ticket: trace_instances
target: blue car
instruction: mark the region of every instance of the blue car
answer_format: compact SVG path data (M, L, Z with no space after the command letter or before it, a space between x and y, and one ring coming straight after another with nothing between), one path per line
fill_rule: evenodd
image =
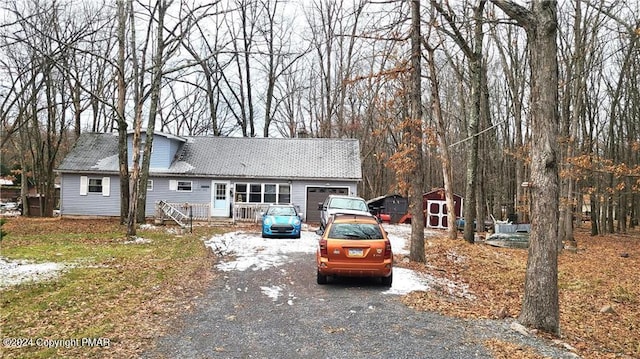
M285 237L300 238L301 234L302 216L293 205L271 205L262 216L262 238L275 237Z

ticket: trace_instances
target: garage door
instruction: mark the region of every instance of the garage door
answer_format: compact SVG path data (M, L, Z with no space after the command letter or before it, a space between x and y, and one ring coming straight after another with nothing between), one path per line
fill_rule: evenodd
M307 190L307 201L306 199L307 207L305 212L306 221L310 223L320 223L320 212L318 209L318 203L322 203L330 194L347 195L349 194L349 189L336 187L335 188L329 187L308 187Z

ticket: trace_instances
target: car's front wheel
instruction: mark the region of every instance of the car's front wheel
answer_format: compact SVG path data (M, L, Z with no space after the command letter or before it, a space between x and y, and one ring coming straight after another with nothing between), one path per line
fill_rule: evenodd
M324 285L322 284L327 284L328 280L328 278L326 275L322 275L318 270L317 272L317 284Z
M393 276L392 274L387 277L382 277L381 279L382 285L389 287L393 286L392 285Z

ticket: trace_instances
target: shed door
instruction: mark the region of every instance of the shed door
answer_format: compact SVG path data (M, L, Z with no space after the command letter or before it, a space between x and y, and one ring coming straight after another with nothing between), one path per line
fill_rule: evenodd
M447 212L446 201L436 200L427 200L427 226L430 228L435 228L446 229L448 224L447 219Z
M213 217L229 217L230 213L230 181L222 182L212 181L211 215Z
M349 189L340 187L307 187L306 211L304 212L305 216L305 221L313 223L315 222L320 223L320 212L318 209L318 203L322 203L330 194L349 195Z

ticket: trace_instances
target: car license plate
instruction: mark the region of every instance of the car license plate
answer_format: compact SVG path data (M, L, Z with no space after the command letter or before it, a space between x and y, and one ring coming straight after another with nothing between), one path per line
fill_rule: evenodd
M349 256L362 256L363 254L363 249L361 248L349 248L348 252Z

